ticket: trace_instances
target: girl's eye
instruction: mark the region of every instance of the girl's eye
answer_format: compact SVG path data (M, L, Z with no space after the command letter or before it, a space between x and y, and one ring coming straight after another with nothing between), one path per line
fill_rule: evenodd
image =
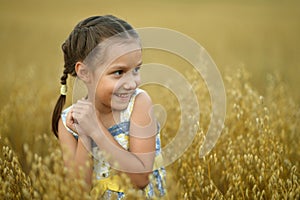
M141 67L139 66L133 69L133 73L136 74L138 73Z
M117 76L121 76L123 74L123 70L118 70L112 73Z

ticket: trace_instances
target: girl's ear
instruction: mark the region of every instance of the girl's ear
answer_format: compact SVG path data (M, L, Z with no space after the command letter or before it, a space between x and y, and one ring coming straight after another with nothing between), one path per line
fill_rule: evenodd
M89 68L84 64L81 62L77 62L75 66L75 70L78 78L85 82L86 83L90 83L91 79L91 72Z

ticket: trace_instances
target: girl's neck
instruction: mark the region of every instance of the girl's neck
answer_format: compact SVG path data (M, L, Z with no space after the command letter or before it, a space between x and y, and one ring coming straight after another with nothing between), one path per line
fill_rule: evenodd
M119 123L120 121L120 111L114 111L110 110L110 112L104 112L106 113L101 112L100 113L98 109L96 112L96 114L98 119L100 123L101 123L105 126L104 127L108 128L114 125Z

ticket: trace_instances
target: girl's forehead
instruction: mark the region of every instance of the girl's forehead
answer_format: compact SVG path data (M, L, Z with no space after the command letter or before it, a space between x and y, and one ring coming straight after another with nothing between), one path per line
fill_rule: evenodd
M119 43L111 45L108 49L107 47L107 53L106 55L107 59L112 60L114 60L118 58L128 54L135 51L141 51L141 45L135 42L130 42L132 43Z
M86 58L84 62L88 65L93 69L99 71L97 70L103 71L109 66L113 63L125 57L131 56L131 60L132 59L136 60L133 55L137 57L142 57L137 53L133 54L132 52L140 52L141 55L141 47L140 42L138 39L134 39L130 38L131 39L114 38L116 39L110 39L102 41L101 43L96 46Z
M116 46L105 53L105 62L99 65L98 65L97 69L98 73L102 73L106 71L111 70L115 68L122 68L135 67L141 64L142 62L142 50L140 46L136 45L131 45L125 46L127 45L123 45L119 46Z
M122 55L111 62L111 65L118 66L134 66L142 62L142 54L141 49L137 49L130 52L125 53L127 54Z
M130 57L132 59L136 57L137 59L141 59L138 57L141 57L141 47L139 44L135 43L125 43L123 44L118 44L112 45L109 49L108 47L106 54L105 52L105 56L106 64L109 64L117 62L121 60L125 60Z

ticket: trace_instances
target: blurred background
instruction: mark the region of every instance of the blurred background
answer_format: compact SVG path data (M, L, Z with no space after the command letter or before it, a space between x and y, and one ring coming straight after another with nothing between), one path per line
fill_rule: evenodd
M57 93L59 88L59 78L62 72L63 60L60 46L77 22L91 15L97 15L112 14L124 19L137 28L152 26L173 29L183 33L193 38L207 49L222 73L228 68L244 67L250 74L250 82L263 94L265 85L269 74L277 73L291 90L294 98L300 99L300 94L298 90L300 67L299 60L300 46L300 1L270 1L243 1L233 0L229 1L207 0L163 0L141 1L136 0L122 1L85 0L43 1L35 0L19 1L0 0L0 20L1 24L0 39L0 56L1 62L0 71L3 76L0 80L1 94L0 106L5 104L13 86L31 73L32 82L28 84L49 85L49 94L52 92Z
M59 81L63 68L63 60L61 45L76 24L81 20L92 15L112 14L124 19L137 28L148 27L162 27L176 30L193 38L207 50L219 68L223 76L229 68L232 73L238 68L243 67L248 71L250 76L249 81L260 94L264 95L269 75L277 75L289 89L289 94L299 102L300 96L298 86L300 82L299 78L300 68L299 56L300 50L300 1L260 1L256 0L252 1L190 0L181 1L177 0L161 0L143 1L135 0L121 1L85 0L43 1L37 0L17 1L0 0L0 22L1 26L0 37L0 58L1 62L0 71L1 75L0 82L0 110L5 109L5 105L10 104L4 113L10 114L11 109L16 109L17 116L1 117L9 120L4 123L31 119L36 126L30 126L31 122L26 125L35 129L31 131L50 132L50 120L53 107L59 94L60 85ZM14 133L23 132L14 124L6 126L15 128ZM15 146L21 146L22 140L16 142Z

